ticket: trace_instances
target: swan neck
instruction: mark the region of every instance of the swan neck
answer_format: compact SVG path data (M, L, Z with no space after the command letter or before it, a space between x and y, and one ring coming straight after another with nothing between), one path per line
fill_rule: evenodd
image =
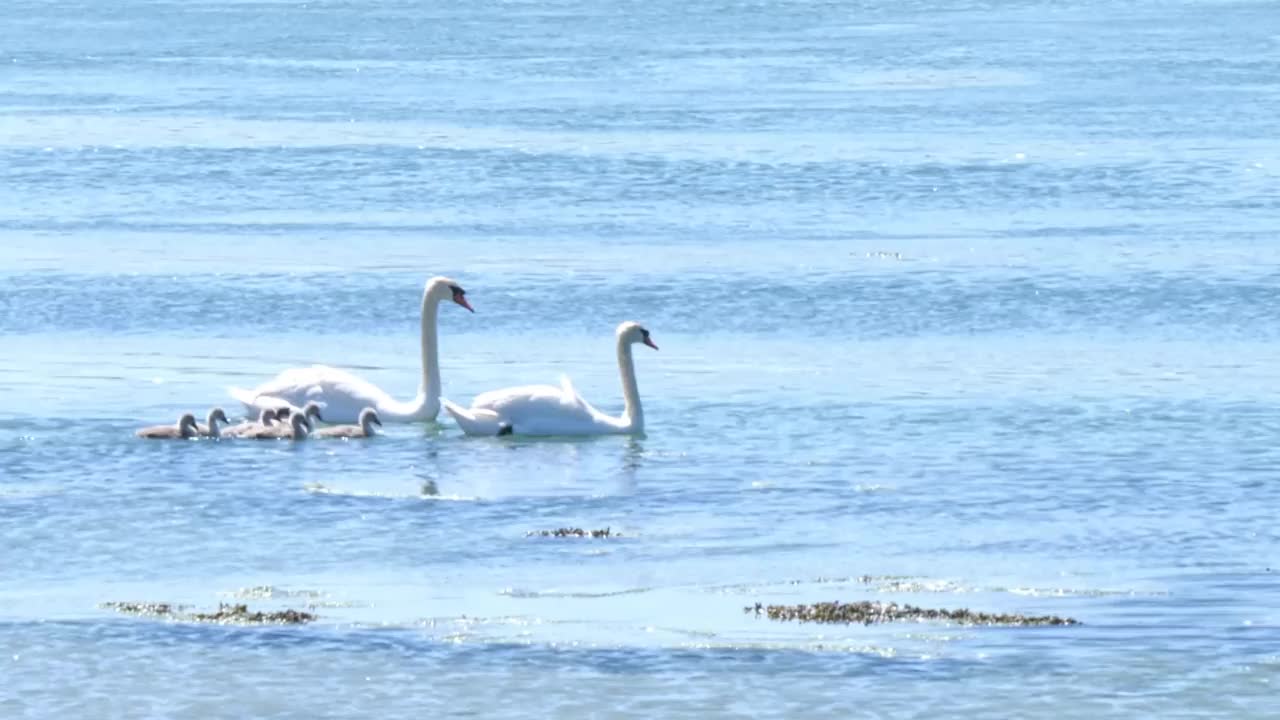
M438 360L437 320L439 300L432 297L430 284L424 292L421 309L421 352L422 374L420 393L426 397L421 398L426 406L435 405L442 391Z
M628 423L631 430L642 431L644 426L644 416L637 383L631 344L619 337L617 349L618 362L622 383L625 403L624 422Z

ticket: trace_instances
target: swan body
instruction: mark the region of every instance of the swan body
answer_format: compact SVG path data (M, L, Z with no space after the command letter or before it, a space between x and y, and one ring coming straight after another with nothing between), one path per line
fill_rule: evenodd
M366 407L360 414L360 422L355 425L341 425L322 429L314 431L311 436L317 438L366 438L374 436L373 425L382 425L375 409Z
M186 439L198 437L198 426L194 414L188 413L182 415L176 425L161 425L142 428L135 433L137 437L147 439Z
M258 422L248 421L226 428L221 431L221 436L225 438L236 438L241 437L250 432L266 427L268 427L275 423L277 416L277 411L269 408L261 411Z
M251 431L242 436L247 439L266 440L276 439L305 440L310 432L307 415L299 413L290 416L288 424L279 423Z
M229 424L229 421L223 409L219 407L215 407L209 411L206 424L201 425L197 424L197 429L199 437L209 437L218 440L221 436L221 428L219 428L218 423Z
M571 435L638 434L644 431L644 418L636 381L631 346L639 342L657 350L647 329L634 322L623 322L616 331L617 354L625 401L625 410L619 418L599 411L577 392L567 376L562 376L561 385L533 385L513 387L484 393L475 398L469 409L445 400L444 407L466 434L487 436L516 435L550 436Z
M439 413L441 385L438 360L437 318L439 303L446 298L473 312L462 288L449 278L437 276L427 282L422 298L420 343L422 377L417 396L411 401L398 401L380 388L348 371L325 365L288 369L254 389L229 388L229 393L252 413L267 409L288 408L295 412L309 402L316 402L322 407L326 421L336 423L357 423L362 410L367 407L376 408L380 418L389 422L410 422L433 421Z

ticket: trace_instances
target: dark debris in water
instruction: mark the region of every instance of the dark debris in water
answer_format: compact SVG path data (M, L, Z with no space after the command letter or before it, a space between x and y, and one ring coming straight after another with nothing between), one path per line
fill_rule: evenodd
M545 537L586 537L599 538L622 537L621 533L612 532L611 528L607 528L594 530L585 530L581 528L559 528L554 530L530 531L526 533L526 537L532 537L536 536Z
M258 611L251 612L246 604L234 604L220 603L217 611L210 613L192 613L192 618L198 621L207 622L246 624L303 624L315 620L315 615L304 611L289 609L268 612Z
M220 603L217 610L209 612L186 612L184 607L163 603L104 602L102 607L126 614L172 619L179 621L246 625L285 624L295 625L308 623L316 619L315 615L308 612L291 609L276 611L250 611L246 604L238 604Z
M106 602L101 604L101 608L114 610L126 614L156 616L172 616L181 613L186 606L174 605L167 603Z
M913 621L917 622L934 621L977 626L1059 626L1080 624L1076 619L1054 616L1031 616L1016 614L984 613L961 608L955 610L922 608L906 604L862 601L853 603L823 602L807 605L763 605L759 603L744 608L744 612L766 615L771 620L845 624L858 623L867 624Z

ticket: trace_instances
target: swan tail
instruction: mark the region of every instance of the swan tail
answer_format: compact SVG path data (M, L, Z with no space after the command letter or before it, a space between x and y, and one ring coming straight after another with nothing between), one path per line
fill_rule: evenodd
M254 391L232 386L226 388L231 397L245 406L246 409L253 410L257 408L258 396Z
M497 413L489 410L470 408L464 408L446 399L442 399L441 403L444 408L452 417L465 434L481 436L495 436L501 434L505 426L507 430L506 434L510 434L510 424L503 421Z

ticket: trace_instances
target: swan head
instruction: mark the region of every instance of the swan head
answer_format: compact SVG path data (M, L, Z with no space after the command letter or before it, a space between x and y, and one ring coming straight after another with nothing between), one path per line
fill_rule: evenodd
M178 422L178 428L183 437L190 437L198 434L198 425L195 416L191 413L185 413L180 418Z
M364 430L366 434L372 434L371 426L376 425L381 427L382 423L375 409L373 408L366 408L361 411L359 418L359 424Z
M229 420L224 410L220 407L215 407L208 412L207 421L208 426L212 428L216 422L220 422L224 424L229 424Z
M270 408L262 410L259 417L259 423L265 426L268 426L274 423L278 417L278 413L276 409Z
M436 276L429 281L426 295L437 302L448 299L474 313L474 310L465 297L466 292L458 283L451 279L443 276Z
M290 416L290 421L294 437L297 438L305 437L310 433L309 417L304 413L295 413Z
M648 330L638 323L633 321L628 321L619 325L617 331L617 336L620 342L632 344L640 343L650 347L655 350L658 350L658 346L654 343Z

